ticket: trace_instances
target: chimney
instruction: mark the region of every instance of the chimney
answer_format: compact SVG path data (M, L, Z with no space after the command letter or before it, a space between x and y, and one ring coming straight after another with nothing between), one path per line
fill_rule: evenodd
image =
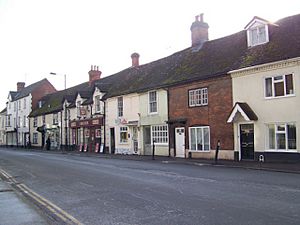
M133 53L132 55L131 53L132 63L132 67L138 67L139 65L139 59L140 55L137 53Z
M99 66L91 65L91 70L88 72L89 76L89 83L90 87L91 85L94 81L99 80L102 72L100 71L99 70Z
M25 85L25 82L17 82L17 92L22 91L20 90L24 89Z
M201 14L196 16L195 19L190 28L191 32L192 46L193 47L200 45L201 45L205 42L208 41L208 30L209 26L208 25L203 19L203 13Z

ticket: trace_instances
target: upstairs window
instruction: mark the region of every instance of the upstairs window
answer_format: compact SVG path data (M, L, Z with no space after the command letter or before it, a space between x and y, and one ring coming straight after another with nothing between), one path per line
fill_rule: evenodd
M45 115L42 115L42 124L44 125L46 122Z
M190 90L189 93L189 105L190 107L201 106L208 105L208 89L206 88L202 88L200 89Z
M253 46L265 43L267 42L266 35L266 29L264 25L262 26L255 27L249 30L249 34L250 42L251 46Z
M58 113L54 113L56 114L53 114L53 124L58 124Z
M18 109L21 110L21 100L19 100L18 103Z
M80 111L81 109L81 101L77 101L76 103L77 111L77 117L80 117L81 115Z
M26 116L23 116L23 127L27 127L27 120Z
M118 117L122 117L123 115L123 97L118 97L117 99L118 113Z
M23 103L23 108L26 109L26 98L24 98Z
M158 112L157 107L157 93L156 91L153 91L149 92L149 113L156 113Z
M37 117L34 117L33 122L33 126L36 127L37 127L38 123L37 125Z
M285 96L294 95L294 89L293 74L286 74L288 75L283 75L265 78L265 97L268 98Z
M100 95L96 95L98 96L95 96L95 110L96 112L100 112L101 110L101 104Z

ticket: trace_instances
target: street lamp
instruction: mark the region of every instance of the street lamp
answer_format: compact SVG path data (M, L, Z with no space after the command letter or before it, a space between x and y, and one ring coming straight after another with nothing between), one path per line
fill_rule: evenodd
M66 103L64 103L64 107L65 113L64 112L65 128L65 146L68 146L68 139L67 128L68 130L67 123L67 112ZM66 91L66 74L63 74L64 76L64 88ZM62 75L62 74L58 74L54 72L50 72L50 75ZM61 127L61 132L62 130L62 125ZM67 100L63 101L66 102L66 101ZM62 131L61 134L62 135ZM61 137L62 140L62 136ZM65 94L66 96L66 93Z
M64 76L64 89L66 89L66 74L63 74ZM50 72L50 75L62 75L62 74L58 74L54 72Z

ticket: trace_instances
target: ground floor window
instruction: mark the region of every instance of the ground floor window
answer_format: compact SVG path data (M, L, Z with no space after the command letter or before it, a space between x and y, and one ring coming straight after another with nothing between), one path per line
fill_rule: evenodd
M296 149L296 128L295 124L291 123L287 123L285 124L269 124L267 125L268 133L268 148L272 150L292 150Z
M128 127L120 127L120 143L127 143L128 141Z
M168 126L166 125L154 125L156 126L151 126L152 141L155 141L156 144L168 144Z
M210 131L208 126L202 126L198 127L190 127L189 130L189 136L190 150L197 151L209 151L210 149Z
M34 144L38 144L38 133L33 133L33 139L32 143Z

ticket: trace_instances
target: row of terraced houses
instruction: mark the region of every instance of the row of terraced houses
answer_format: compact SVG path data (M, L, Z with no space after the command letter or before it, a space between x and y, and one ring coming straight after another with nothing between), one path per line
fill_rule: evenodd
M140 66L138 53L133 53L131 66L115 74L101 78L101 72L97 66L92 66L88 73L87 82L58 92L46 78L28 86L21 82L17 83L17 91L9 92L7 106L0 114L0 142L8 146L43 147L47 138L51 138L51 149L71 149L76 151L121 154L151 155L154 146L156 155L191 158L213 158L219 141L220 147L219 158L231 160L293 160L300 161L300 18L300 14L284 18L274 23L258 17L253 18L242 31L219 39L208 40L208 25L203 19L203 15L197 16L190 29L192 42L191 47L164 58Z

